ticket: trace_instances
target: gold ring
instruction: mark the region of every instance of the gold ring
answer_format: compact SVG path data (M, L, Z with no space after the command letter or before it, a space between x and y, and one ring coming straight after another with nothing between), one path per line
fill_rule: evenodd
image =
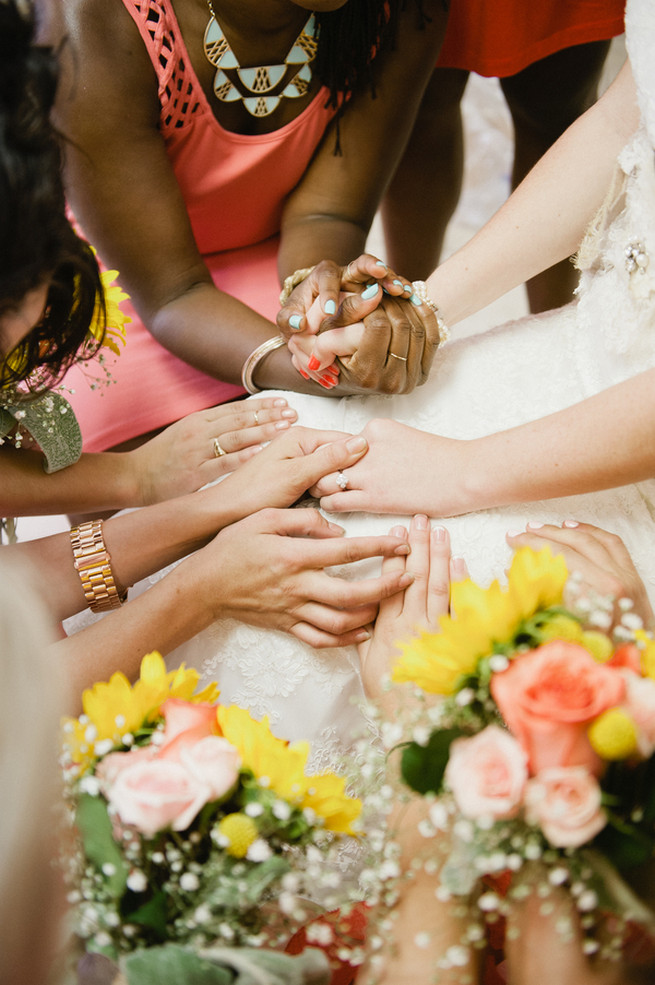
M389 357L395 358L396 359L400 361L407 362L407 357L401 356L391 352L388 352Z
M254 417L254 421L255 425L258 425L259 423L258 414L257 410L254 410L253 413Z
M221 457L227 454L227 453L221 446L218 438L213 438L213 449L215 457Z
M351 265L351 262L349 262L346 269L346 279L348 280L352 280L354 279L353 274L352 274L350 269Z

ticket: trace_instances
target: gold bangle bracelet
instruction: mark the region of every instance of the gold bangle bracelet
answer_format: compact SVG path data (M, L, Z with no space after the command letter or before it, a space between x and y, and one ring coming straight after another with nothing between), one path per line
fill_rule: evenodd
M284 279L282 290L279 296L279 301L281 307L286 303L295 287L310 275L315 266L304 268L300 268Z
M252 395L257 393L261 390L253 381L253 374L258 365L268 354L285 345L287 341L281 336L274 336L261 344L253 350L244 362L242 370L242 384L248 393Z
M127 596L127 589L121 594L117 588L111 565L111 558L104 543L102 528L103 520L95 520L86 522L70 529L70 536L75 568L78 572L88 607L95 612L104 612L121 607Z

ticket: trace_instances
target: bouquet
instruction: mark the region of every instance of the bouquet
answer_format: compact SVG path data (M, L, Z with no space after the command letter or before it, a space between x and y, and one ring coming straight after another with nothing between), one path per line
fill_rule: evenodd
M139 967L158 961L162 945L185 950L185 966L227 945L246 948L279 946L312 915L312 904L303 897L338 890L339 877L334 860L340 840L354 833L361 804L345 792L345 780L337 774L308 775L305 770L310 747L305 743L289 743L272 735L266 719L256 721L242 708L217 704L218 688L213 684L196 694L198 674L183 667L168 673L161 655L152 652L142 660L140 678L133 686L119 673L83 693L84 715L64 722L64 778L72 835L65 862L77 934L87 950L114 959L138 953Z
M444 956L443 968L465 964L470 946L484 946L483 922L500 920L509 903L536 891L547 914L552 892L567 891L578 915L585 954L617 958L637 926L647 935L655 932L655 917L630 887L631 877L654 858L655 839L655 640L643 630L628 601L585 597L560 556L524 548L515 553L505 588L496 582L484 590L468 579L452 585L451 614L440 619L440 632L427 632L399 646L402 653L392 672L392 680L416 686L401 730L398 721L387 724L387 745L398 749L402 781L412 790L428 798L427 817L421 822L431 866L443 846L437 893L440 899L472 902L470 932Z

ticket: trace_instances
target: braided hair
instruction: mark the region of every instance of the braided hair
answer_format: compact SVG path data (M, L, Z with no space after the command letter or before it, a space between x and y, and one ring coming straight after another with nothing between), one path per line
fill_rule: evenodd
M67 219L59 141L49 119L57 85L57 63L53 50L34 44L34 18L19 0L0 0L0 313L17 307L29 291L48 283L47 303L41 320L12 352L11 366L6 360L8 353L0 353L1 387L7 388L26 381L29 391L52 389L73 361L92 357L98 345L87 340L87 332L98 303L104 316L103 294L97 262L91 247L76 234Z
M330 91L329 106L340 107L353 93L368 87L375 95L374 62L379 55L394 47L399 12L406 4L407 0L349 0L345 5L334 11L315 13L318 35L318 43L315 64L316 75ZM413 0L417 9L417 27L421 28L426 18L422 8L422 0Z

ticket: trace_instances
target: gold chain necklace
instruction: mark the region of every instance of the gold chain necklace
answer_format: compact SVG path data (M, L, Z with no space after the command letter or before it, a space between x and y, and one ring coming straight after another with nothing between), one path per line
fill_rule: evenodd
M254 117L266 117L277 108L282 98L296 98L306 94L312 78L311 64L316 54L315 20L313 12L291 47L283 63L249 68L242 68L225 37L216 17L211 0L207 0L211 16L204 35L204 49L207 59L217 69L213 85L215 95L220 101L231 102L242 101L245 108ZM273 90L283 81L288 69L297 65L296 71L280 93L272 94ZM236 72L236 76L228 77L225 70ZM237 79L246 92L241 91L235 83Z

